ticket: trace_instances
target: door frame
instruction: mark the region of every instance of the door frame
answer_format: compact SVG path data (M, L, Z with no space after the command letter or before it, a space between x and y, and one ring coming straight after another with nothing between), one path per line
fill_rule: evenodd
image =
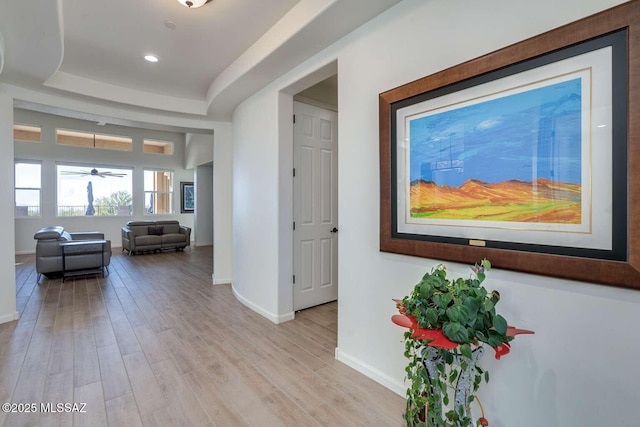
M278 295L274 296L277 300L278 312L275 319L279 323L295 319L295 314L293 310L293 203L293 153L294 143L293 120L293 96L298 93L338 73L338 64L336 59L307 74L279 91L278 96L278 116L277 120L279 140L279 149L278 158L280 166L278 172L279 184L278 193L279 201L278 230ZM338 129L340 129L340 116L338 116ZM340 259L338 256L338 272Z

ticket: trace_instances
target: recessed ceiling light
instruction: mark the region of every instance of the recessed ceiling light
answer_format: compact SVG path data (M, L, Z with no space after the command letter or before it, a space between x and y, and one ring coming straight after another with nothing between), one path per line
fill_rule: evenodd
M170 20L166 20L165 22L164 20L164 26L170 29L175 30L176 28L176 23Z
M144 59L149 62L155 63L159 61L158 57L154 55L150 54L148 54L144 56Z

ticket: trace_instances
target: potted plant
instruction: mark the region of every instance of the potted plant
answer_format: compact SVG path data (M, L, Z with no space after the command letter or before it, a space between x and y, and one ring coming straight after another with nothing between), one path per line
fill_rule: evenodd
M426 274L409 295L400 300L395 300L400 313L392 317L393 322L410 330L404 333L405 356L410 360L405 370L410 384L407 390L407 404L404 416L408 426L425 425L429 427L441 427L445 426L468 427L474 425L471 415L470 404L477 399L476 394L482 381L489 382L489 373L482 368L479 363L485 344L494 348L497 358L509 352L511 339L518 333L533 333L508 326L505 318L496 312L496 306L500 299L498 291L488 291L482 284L491 265L486 259L472 267L473 272L469 278L448 279L444 265L439 265ZM489 425L483 414L474 424Z

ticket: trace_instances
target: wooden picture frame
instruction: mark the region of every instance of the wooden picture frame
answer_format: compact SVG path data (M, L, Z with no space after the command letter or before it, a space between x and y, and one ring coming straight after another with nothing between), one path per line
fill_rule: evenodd
M640 0L635 0L380 94L379 99L381 203L380 208L380 251L473 264L486 256L496 267L531 273L640 289L640 140L640 25ZM441 123L450 123L453 115L466 117L459 128L469 128L472 119L462 114L468 106L483 104L487 108L494 100L524 94L555 85L557 76L571 76L572 69L586 71L586 75L576 77L582 83L582 105L579 116L580 129L570 128L583 148L573 153L580 173L572 177L579 188L573 219L508 219L503 222L486 222L484 217L458 217L459 206L445 198L415 198L419 188L425 195L427 184L446 189L462 183L452 178L452 170L474 183L484 175L473 176L470 160L480 147L473 147L473 135L467 134L463 142L448 143L449 157L441 162L430 154L426 139L436 140L447 131ZM528 184L538 187L540 156L526 164L534 164ZM609 105L603 115L598 103L608 97ZM495 159L485 159L494 168L506 167ZM425 171L416 172L420 164L426 164ZM610 147L601 152L592 150L601 146ZM566 153L554 160L566 162ZM517 183L519 173L510 172ZM562 209L558 202L555 214ZM483 123L491 123L488 115ZM574 79L561 77L563 82Z
M194 182L180 182L181 206L181 213L193 213L195 205L195 197Z

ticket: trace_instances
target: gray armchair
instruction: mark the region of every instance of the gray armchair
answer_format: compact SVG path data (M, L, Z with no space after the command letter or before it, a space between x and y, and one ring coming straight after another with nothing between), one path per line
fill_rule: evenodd
M64 272L97 269L102 266L108 270L111 256L111 243L108 239L105 244L97 241L104 241L104 234L99 232L77 232L71 233L67 232L60 226L41 228L33 237L37 240L36 249L36 263L37 281L39 282L42 275L53 275ZM63 243L80 241L88 243L74 249L73 256L66 255L64 270L63 267ZM102 248L102 251L96 253L96 248ZM90 243L96 241L95 245Z

